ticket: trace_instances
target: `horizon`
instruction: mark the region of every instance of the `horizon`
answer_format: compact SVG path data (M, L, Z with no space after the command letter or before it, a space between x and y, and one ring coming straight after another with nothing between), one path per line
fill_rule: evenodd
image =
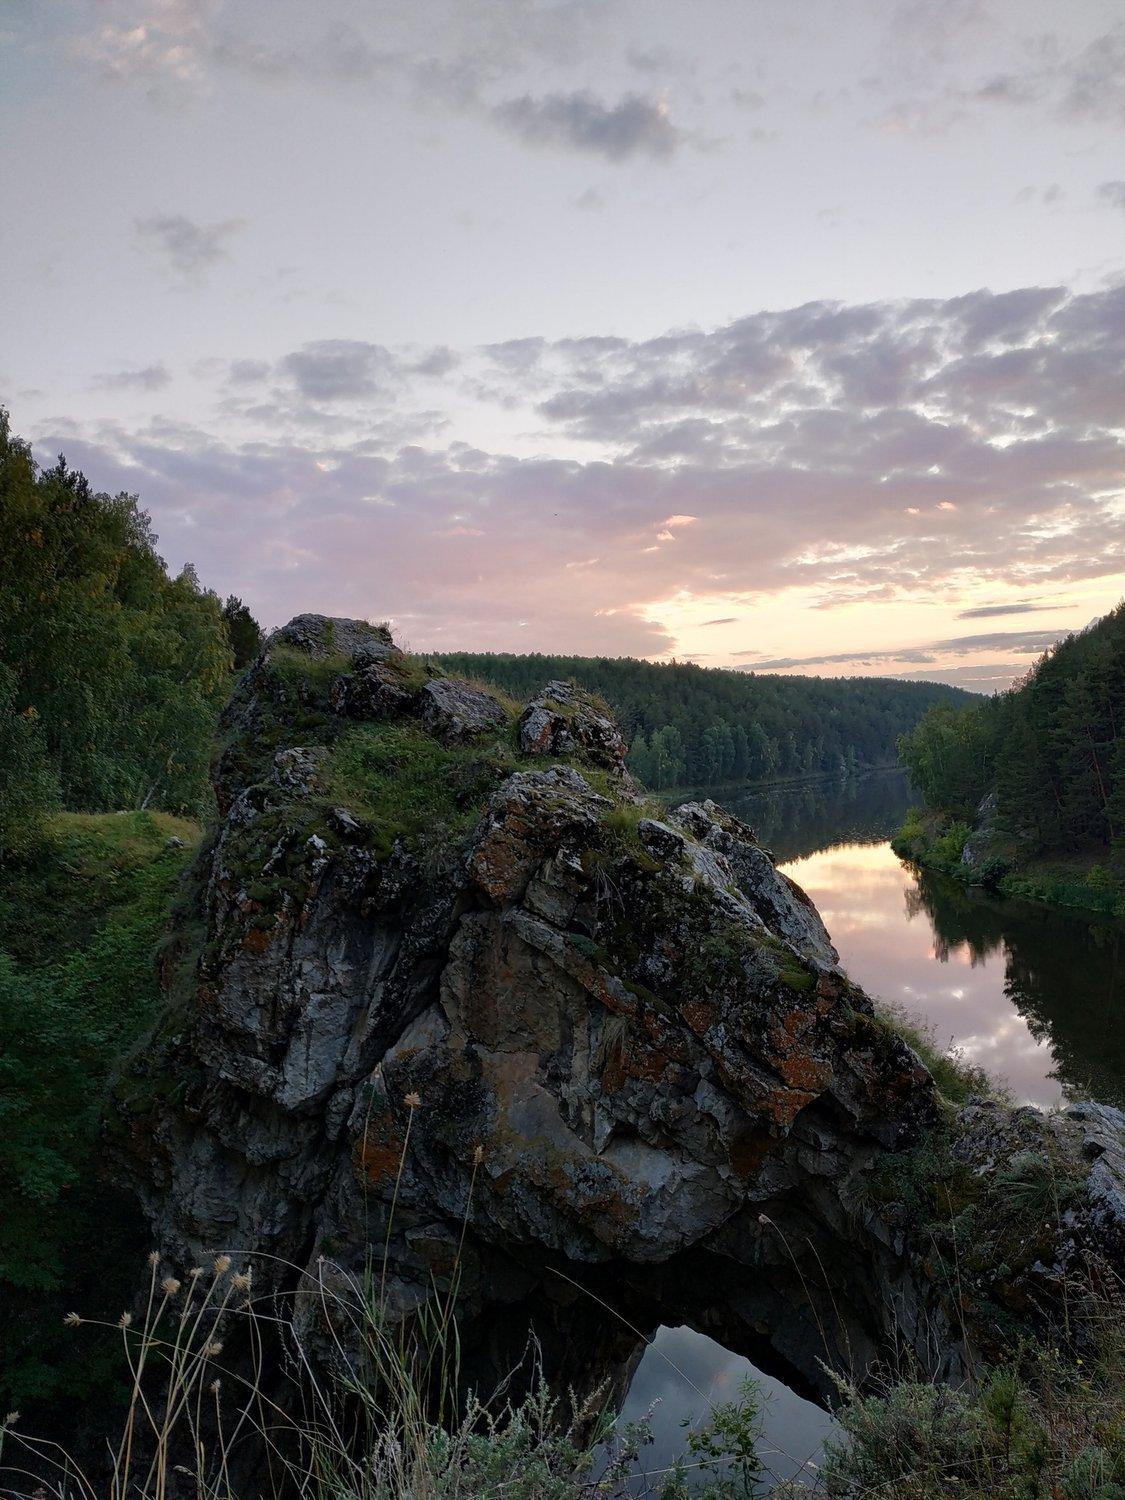
M10 186L4 205L6 354L0 362L0 399L42 463L61 453L99 489L137 493L173 570L193 561L204 585L242 597L266 627L305 611L387 619L412 649L634 657L766 673L938 681L987 693L1008 687L1055 641L1110 611L1124 595L1125 367L1125 18L1111 0L854 1L847 25L811 2L708 0L682 8L647 0L428 0L410 9L331 0L311 13L291 0L63 0L50 8L13 4L0 27Z

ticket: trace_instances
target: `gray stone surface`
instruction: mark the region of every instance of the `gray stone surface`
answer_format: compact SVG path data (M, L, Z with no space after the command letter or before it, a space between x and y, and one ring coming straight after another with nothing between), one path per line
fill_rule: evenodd
M506 721L505 712L499 700L485 689L459 679L437 678L424 686L419 696L422 724L437 737L447 743L466 742L481 734L499 729Z

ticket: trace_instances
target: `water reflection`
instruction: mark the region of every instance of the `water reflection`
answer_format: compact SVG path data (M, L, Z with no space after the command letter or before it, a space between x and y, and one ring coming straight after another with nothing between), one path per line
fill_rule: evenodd
M800 1475L810 1477L834 1424L828 1413L706 1336L691 1329L662 1327L642 1358L620 1414L623 1422L635 1421L650 1413L654 1443L645 1450L644 1467L651 1476L667 1468L684 1449L684 1424L699 1425L714 1405L738 1399L743 1380L754 1380L764 1408L759 1456L770 1479L761 1492L765 1495L777 1483Z
M988 897L947 878L905 866L884 841L900 823L911 796L905 777L896 774L743 797L735 806L817 904L850 975L871 993L899 1004L994 1075L1005 1078L1018 1097L1048 1107L1068 1096L1090 1094L1114 1103L1125 1103L1125 1017L1122 927L1056 909Z
M863 844L888 841L900 827L913 798L905 771L897 770L866 776L762 790L732 796L729 790L714 794L717 800L748 822L755 830L761 842L781 861L790 861L821 850L847 844Z

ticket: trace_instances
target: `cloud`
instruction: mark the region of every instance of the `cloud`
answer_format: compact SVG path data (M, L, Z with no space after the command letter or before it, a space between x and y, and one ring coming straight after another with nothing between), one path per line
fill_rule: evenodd
M302 608L401 616L419 649L460 639L483 647L658 654L678 648L677 631L690 619L744 621L760 643L775 600L785 600L777 620L804 619L799 631L740 659L755 666L783 660L807 669L939 667L965 653L1016 658L1038 652L1057 632L988 632L855 656L812 658L803 642L842 605L964 605L970 620L1013 609L1043 610L1085 588L1114 589L1125 574L1125 443L1125 286L1078 294L1053 286L858 305L820 301L636 340L596 332L552 339L536 336L457 351L392 348L360 340L315 339L268 363L253 355L215 368L218 430L112 423L80 433L33 432L50 454L60 442L97 484L140 492L172 561L193 557L205 579L238 592L273 623ZM500 414L491 451L475 441L481 402Z
M514 90L545 68L559 70L596 57L590 41L604 30L611 7L602 0L559 0L547 6L530 0L455 0L444 16L436 3L379 17L376 26L360 7L355 23L337 18L322 21L314 7L301 24L281 28L257 24L252 10L213 0L101 0L101 23L72 39L72 55L112 80L139 82L157 102L178 105L186 96L206 94L224 73L263 87L351 88L364 93L397 93L424 111L436 109L482 117L529 146L574 150L617 162L633 157L669 158L685 138L670 122L663 104L637 91L606 101L589 88L536 94ZM638 74L691 80L695 64L657 45L629 51L627 61Z
M586 212L596 212L602 210L606 205L606 197L598 188L590 187L573 199L573 207Z
M529 95L509 99L493 107L492 118L508 132L531 146L568 149L600 155L613 163L641 155L659 159L671 157L681 141L681 135L671 123L665 105L639 94L628 94L614 103L606 103L587 89L570 93L552 93L537 98Z
M737 617L733 616L728 616L707 620L700 623L705 627L737 623Z
M1059 608L1057 604L1038 602L1027 600L1017 600L1012 602L978 606L958 611L957 618L962 619L988 618L1008 615L1051 610Z
M242 219L230 219L210 224L199 223L182 214L151 217L134 221L135 234L139 244L156 256L165 268L186 279L195 279L229 256L229 242L244 226Z
M240 359L230 363L226 376L228 383L235 385L247 385L260 383L268 377L271 367L268 362L254 359Z
M870 666L885 663L937 664L941 656L964 656L980 651L1007 650L1016 654L1037 656L1067 634L1066 630L1044 630L983 633L934 641L925 645L871 650L856 650L827 654L767 658L754 651L735 652L736 656L758 658L747 665L746 670L764 671L832 665Z
M163 389L171 383L171 375L162 361L139 369L101 374L95 377L93 384L100 389L134 390L152 392Z
M1113 125L1125 124L1125 23L1120 23L1068 53L1054 34L1018 36L1008 67L973 78L952 74L958 56L945 49L936 66L925 66L913 29L900 31L899 40L910 48L913 56L905 63L901 54L887 64L886 73L868 81L875 93L893 91L905 80L915 85L909 96L895 98L876 119L877 125L894 132L941 132L969 123L984 109L1030 111L1063 123L1095 123ZM984 18L981 7L974 7L961 16L953 15L952 28L978 26ZM978 50L967 43L960 48L961 56L971 59Z
M332 339L312 342L284 357L280 363L280 371L291 379L299 395L310 400L326 402L360 399L378 394L399 370L398 361L382 346L353 340Z
M1125 211L1125 180L1112 180L1100 184L1097 189L1098 198L1112 207Z

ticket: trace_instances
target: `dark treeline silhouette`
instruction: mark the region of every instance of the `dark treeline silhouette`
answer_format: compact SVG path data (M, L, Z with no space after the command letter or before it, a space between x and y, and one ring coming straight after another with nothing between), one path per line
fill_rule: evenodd
M985 795L996 793L996 828L1017 840L1025 858L1114 853L1114 864L1121 867L1125 851L1125 603L1082 632L1066 638L1048 651L1014 690L964 706L937 703L899 745L913 783L930 808L970 822Z
M449 672L482 678L521 698L540 690L548 679L572 679L605 697L630 741L629 765L640 780L653 789L848 772L897 761L896 742L933 704L960 705L969 695L940 684L872 678L835 679L765 675L679 663L658 664L627 658L469 653L454 653L438 658Z

